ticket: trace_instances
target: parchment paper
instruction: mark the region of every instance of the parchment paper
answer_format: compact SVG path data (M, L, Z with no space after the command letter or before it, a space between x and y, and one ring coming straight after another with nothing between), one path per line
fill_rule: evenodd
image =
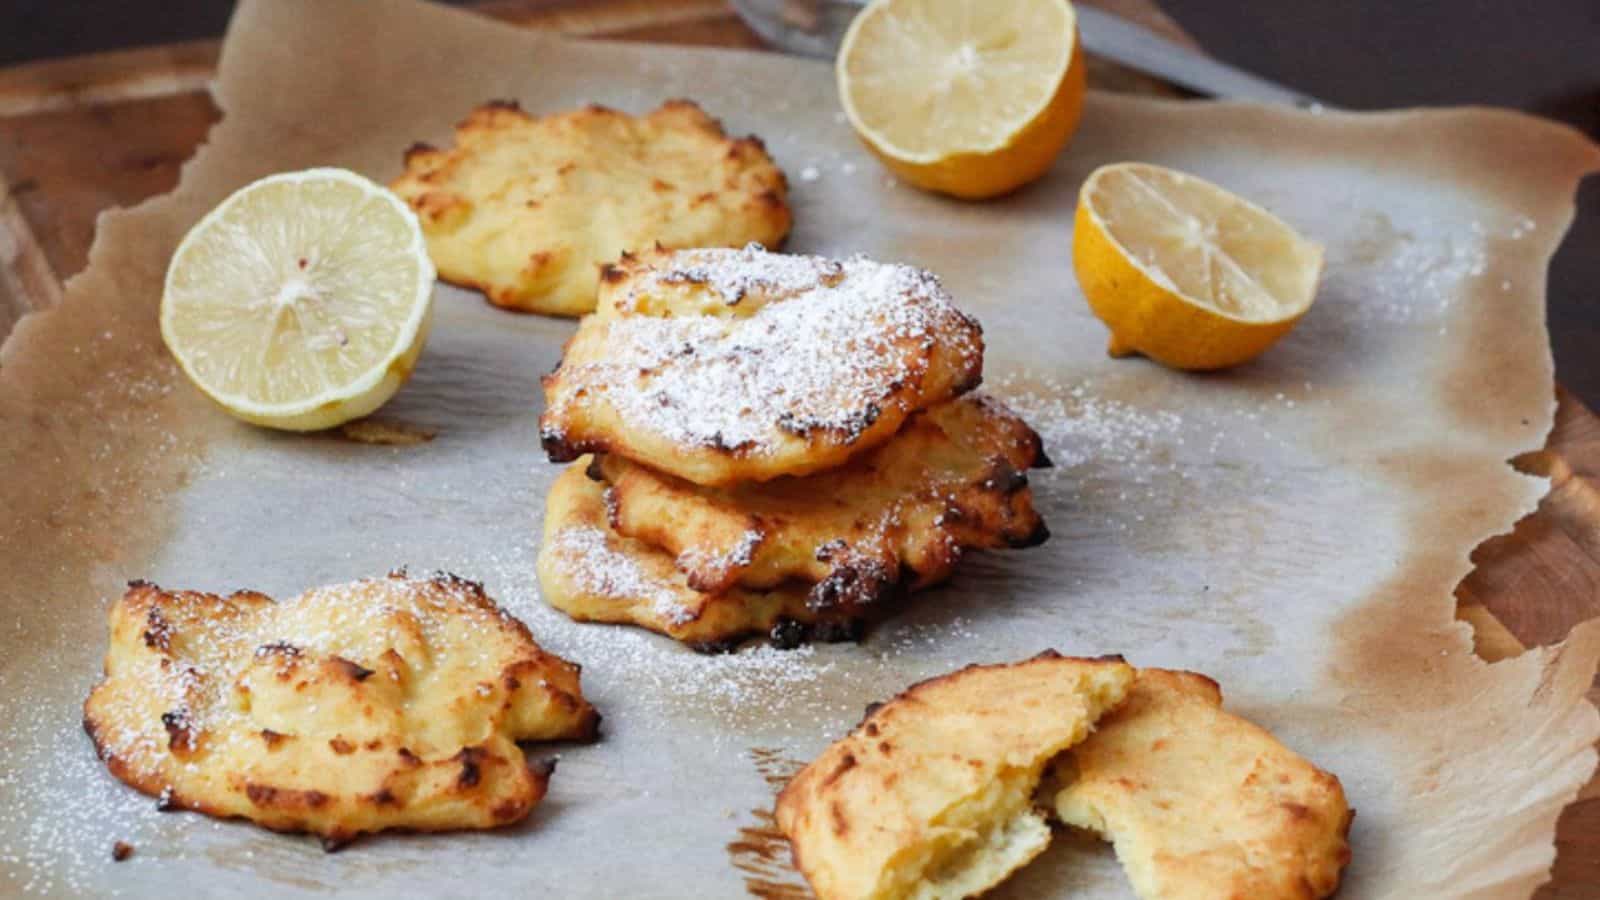
M1532 510L1547 485L1504 462L1540 445L1552 422L1552 371L1543 313L1546 263L1570 217L1574 183L1600 153L1573 132L1514 114L1477 110L1322 116L1235 105L1091 97L1080 136L1047 180L1000 203L965 205L898 187L853 141L825 66L773 56L558 41L402 0L244 2L230 32L215 96L226 114L172 195L102 218L90 265L56 311L26 319L0 354L1 647L0 892L56 895L295 894L462 897L498 893L604 897L797 896L797 880L761 816L785 772L849 728L868 702L966 662L1016 659L1047 647L1206 671L1222 682L1229 703L1341 777L1358 812L1345 897L1525 896L1546 876L1556 815L1593 770L1600 717L1582 698L1600 654L1600 626L1580 627L1565 645L1490 666L1474 657L1450 596L1474 546ZM1060 466L1035 481L1055 538L1037 551L973 557L952 586L928 593L860 645L703 658L641 631L573 624L540 604L532 568L544 491L556 471L537 451L538 375L552 367L570 323L498 312L470 293L440 287L435 332L414 378L382 416L439 430L432 443L390 448L262 431L227 420L178 377L159 344L155 314L167 256L187 226L234 188L269 172L331 163L389 179L412 140L447 141L451 124L479 101L508 96L539 112L593 100L639 111L675 95L697 98L734 131L760 133L792 178L797 224L790 249L908 261L933 268L988 331L988 385L1034 419ZM211 591L250 586L279 596L407 564L478 577L552 649L585 664L585 689L607 717L602 743L564 749L551 794L526 825L493 834L377 838L327 856L312 842L189 814L164 815L104 773L79 729L79 703L100 669L105 606L128 577ZM1321 298L1296 331L1258 362L1225 376L1184 376L1140 360L1110 360L1069 270L1075 188L1095 164L1143 158L1193 171L1265 204L1330 248ZM1124 879L1105 846L1067 835L1001 893L1020 898L1079 888L1084 896L1125 896ZM114 840L136 846L130 862L109 861Z

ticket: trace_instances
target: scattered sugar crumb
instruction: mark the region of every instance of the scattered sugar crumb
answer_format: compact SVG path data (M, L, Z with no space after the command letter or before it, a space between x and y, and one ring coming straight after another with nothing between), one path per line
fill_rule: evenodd
M1082 385L1068 387L1053 379L1045 380L1038 391L1025 387L1025 381L1013 374L993 380L991 389L1029 423L1041 435L1047 453L1058 468L1068 468L1097 459L1112 457L1121 459L1158 441L1181 441L1182 417L1170 411L1145 411L1116 401L1098 397Z
M597 596L647 599L656 613L665 621L672 624L683 624L692 620L694 613L679 603L677 597L660 583L643 572L632 558L611 548L603 531L594 527L574 525L562 529L553 538L550 552L559 554L579 591Z
M1489 226L1481 221L1471 221L1463 233L1456 224L1432 222L1410 223L1404 231L1397 229L1386 216L1373 217L1370 233L1354 246L1335 251L1329 267L1329 280L1354 279L1344 290L1363 301L1355 307L1368 317L1390 324L1424 323L1444 317L1462 292L1462 284L1489 275L1489 249L1493 240L1521 240L1536 230L1538 224L1526 216L1516 216L1509 225ZM1499 279L1498 290L1509 293L1513 285L1509 279ZM1415 235L1429 235L1421 240Z

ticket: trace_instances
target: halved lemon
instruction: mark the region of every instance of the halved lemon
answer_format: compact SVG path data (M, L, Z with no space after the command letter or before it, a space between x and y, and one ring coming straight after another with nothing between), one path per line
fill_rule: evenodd
M190 379L231 414L251 423L288 430L313 430L331 427L370 413L387 401L409 376L424 343L430 322L434 271L416 215L386 188L346 170L322 168L265 177L235 192L193 227L177 248L168 269L160 316L162 338Z
M1323 260L1323 249L1262 208L1198 177L1155 165L1129 162L1104 166L1094 171L1082 186L1075 219L1073 262L1079 283L1093 312L1111 329L1109 352L1115 357L1137 352L1179 370L1210 370L1236 365L1257 357L1292 328L1313 303Z
M1078 126L1086 90L1084 55L1079 44L1075 11L1067 0L874 0L852 22L837 57L836 72L843 109L860 138L897 175L918 187L966 198L985 198L1011 191L1045 173Z

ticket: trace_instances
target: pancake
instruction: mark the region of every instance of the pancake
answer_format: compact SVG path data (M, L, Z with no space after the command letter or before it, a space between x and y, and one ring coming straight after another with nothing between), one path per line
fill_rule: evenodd
M1043 851L1052 836L1045 817L1033 807L1034 790L1049 759L1088 736L1095 721L1121 701L1135 674L1121 659L1083 660L1047 653L1021 663L969 667L915 685L871 712L851 734L830 746L787 785L777 799L776 821L792 845L795 862L821 900L918 898L955 900L983 892Z
M914 412L941 404L977 386L981 378L983 346L979 324L955 308L934 275L907 266L780 255L749 246L743 250L656 251L632 257L609 269L599 311L581 323L556 370L544 379L546 408L541 420L541 439L552 461L569 461L586 452L613 453L697 484L713 486L815 472L840 465L854 455L886 442Z
M584 457L557 477L548 494L543 539L537 564L542 596L547 603L578 621L629 624L655 631L706 652L728 650L751 636L766 634L777 646L792 647L809 640L855 640L861 633L869 611L842 600L827 606L809 604L810 585L784 585L768 590L731 589L719 592L702 592L691 588L671 557L652 546L617 534L608 523L604 486L586 475L589 459Z
M451 576L422 579L396 575L316 589L282 602L248 590L225 596L196 592L168 592L138 581L112 606L104 676L84 705L84 725L111 774L170 808L246 818L272 830L310 832L334 847L362 834L392 829L424 831L490 828L521 821L546 793L553 763L528 761L517 741L591 740L600 718L580 692L578 667L540 649L524 625L489 601L479 585Z
M418 144L405 153L405 171L391 186L418 214L441 279L482 290L497 307L573 317L594 309L599 269L625 251L654 247L741 246L753 240L776 247L791 227L786 180L758 138L729 139L718 122L690 101L674 100L639 118L599 105L537 118L504 101L475 108L456 129L454 148L438 149Z

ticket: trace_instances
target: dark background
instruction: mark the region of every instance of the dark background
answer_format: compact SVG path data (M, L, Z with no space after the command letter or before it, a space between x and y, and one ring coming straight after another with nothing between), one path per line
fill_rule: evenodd
M1600 141L1600 0L1322 0L1313 3L1278 0L1158 0L1163 7L1212 54L1341 107L1356 109L1475 103L1516 107L1568 122ZM222 34L233 3L225 0L0 0L0 66L40 58ZM1600 408L1600 176L1587 178L1579 192L1579 216L1550 269L1550 329L1560 380L1594 408Z

